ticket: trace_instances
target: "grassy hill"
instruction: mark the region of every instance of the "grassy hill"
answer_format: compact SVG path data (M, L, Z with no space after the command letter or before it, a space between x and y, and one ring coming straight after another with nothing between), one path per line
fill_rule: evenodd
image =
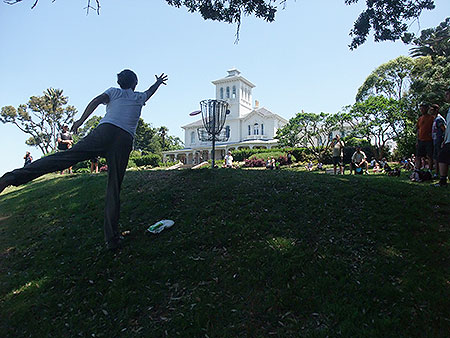
M23 187L7 189L0 198L0 336L11 337L320 337L447 337L450 330L450 261L449 256L450 190L434 188L427 184L412 184L407 179L381 176L335 176L291 170L272 171L258 170L204 170L127 172L122 191L121 229L130 231L123 249L115 255L107 251L103 243L103 210L106 175L46 176ZM145 234L147 226L163 218L174 219L174 227L158 235Z

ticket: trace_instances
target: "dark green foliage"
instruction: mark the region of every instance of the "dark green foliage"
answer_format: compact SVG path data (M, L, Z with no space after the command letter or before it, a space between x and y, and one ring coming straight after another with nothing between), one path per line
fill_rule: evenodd
M158 166L158 165L161 160L161 156L160 156L156 154L148 154L143 156L135 157L130 157L130 161L134 162L138 167L145 166L150 166L154 167Z
M149 124L145 122L142 118L140 118L137 126L133 149L144 153L148 153L161 154L162 151L173 150L179 149L183 148L183 142L177 137L172 136L168 135L168 128L163 126L158 128L154 128Z
M355 22L350 34L353 38L350 49L354 49L363 44L372 30L374 34L374 39L376 42L390 40L395 41L401 38L408 30L408 21L418 18L424 9L431 10L435 8L434 0L398 0L394 1L390 0L371 0L366 2L367 7L359 16ZM350 4L357 3L359 0L345 0L345 4Z
M237 161L242 161L251 157L252 155L265 152L263 153L279 152L280 150L279 148L265 149L255 149L257 148L252 149L248 148L249 149L244 149L236 150L232 151L232 155L234 160Z
M390 40L395 41L406 35L411 21L417 20L423 10L431 10L435 8L434 0L366 0L366 7L355 22L350 34L353 38L350 49L354 49L363 44L372 31L376 42ZM239 30L243 17L252 15L268 22L273 22L277 11L280 8L284 9L288 1L286 0L243 0L165 0L169 5L177 7L185 7L189 12L198 13L206 20L213 20L237 24L237 41L239 38ZM99 14L101 0L94 1L87 1L86 11L93 10ZM2 0L6 3L11 4L22 2L24 0ZM350 5L360 2L359 0L345 0L345 4ZM32 9L37 5L39 0L33 2Z
M414 45L410 50L411 57L431 56L434 60L437 57L450 57L450 18L447 18L435 28L430 28L422 30L419 37L417 37L412 33L405 34L405 36L401 39L406 43Z
M272 156L269 154L274 153L281 152L285 153L290 152L295 160L300 162L306 161L310 159L312 155L312 150L309 148L291 148L288 147L284 148L260 149L245 149L237 150L233 151L233 157L235 161L244 161L245 159L249 159L252 155L262 153L267 153L267 156Z

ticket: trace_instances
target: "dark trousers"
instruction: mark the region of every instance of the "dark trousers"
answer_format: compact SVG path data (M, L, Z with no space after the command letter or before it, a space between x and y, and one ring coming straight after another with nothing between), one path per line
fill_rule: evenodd
M66 151L56 153L35 161L23 168L17 169L5 174L13 185L17 186L28 182L47 173L63 170L81 161L87 160L99 156L106 157L108 168L108 180L105 204L104 235L107 243L113 244L117 241L119 236L118 225L120 210L120 190L123 179L132 147L133 139L131 135L122 129L111 124L101 124L88 135L77 143L70 149Z

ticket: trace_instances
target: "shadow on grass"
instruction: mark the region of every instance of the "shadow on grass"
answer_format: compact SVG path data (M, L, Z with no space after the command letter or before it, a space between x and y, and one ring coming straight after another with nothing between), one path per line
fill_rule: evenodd
M102 223L105 176L81 176L38 181L0 197L0 210L11 210L10 217L1 222L0 250L5 253L0 269L0 330L11 336L48 335L68 336L102 334L113 336L204 336L227 337L276 335L281 337L298 336L416 336L418 331L434 337L444 336L448 328L449 291L446 282L449 270L448 201L444 191L423 185L410 184L406 179L374 176L333 176L286 170L277 171L217 170L202 169L193 171L127 172L122 191L121 229L131 232L122 251L115 255L106 251L102 244ZM149 225L162 218L175 219L174 227L156 236L144 232Z

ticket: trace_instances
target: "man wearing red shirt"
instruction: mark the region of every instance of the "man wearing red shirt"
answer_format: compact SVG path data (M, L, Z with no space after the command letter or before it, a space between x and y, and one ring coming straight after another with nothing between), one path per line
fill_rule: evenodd
M416 155L416 169L420 169L422 167L426 167L426 163L428 160L428 166L431 171L433 167L433 159L432 161L433 151L432 128L434 116L428 114L429 104L425 102L422 102L419 107L421 114L422 114L419 118L417 124L417 132Z

